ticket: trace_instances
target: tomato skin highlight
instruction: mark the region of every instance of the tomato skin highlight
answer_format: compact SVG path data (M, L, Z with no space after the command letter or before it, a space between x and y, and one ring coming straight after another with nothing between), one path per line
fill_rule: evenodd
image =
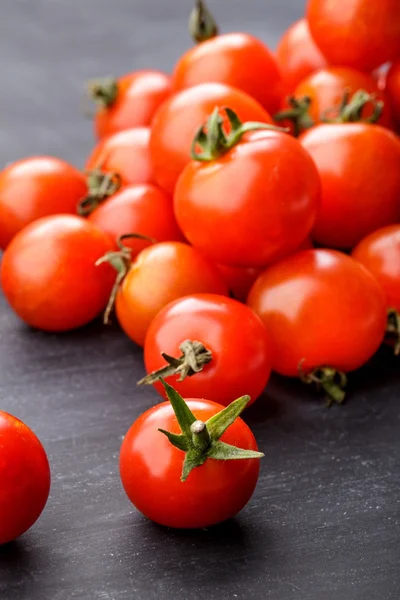
M174 197L175 214L179 225L186 238L198 249L217 263L233 266L250 267L264 266L294 251L305 239L313 227L320 197L320 181L314 163L298 142L287 134L271 131L256 131L248 134L227 153L210 162L191 161L185 168L178 182Z
M350 124L333 124L319 125L302 134L299 139L316 164L322 184L322 197L312 235L316 242L327 247L351 249L366 235L378 228L400 220L400 172L398 166L400 162L400 140L394 133L377 125L358 123Z
M105 106L97 110L95 116L95 132L99 139L112 135L120 131L140 126L150 126L154 114L163 101L171 94L171 77L162 72L154 70L141 70L121 76L117 82L118 90L116 100L109 106Z
M165 352L171 356L180 356L179 345L186 339L202 342L207 349L211 350L213 357L210 363L204 367L202 371L181 381L176 381L176 375L165 379L183 396L195 396L209 398L226 406L234 399L245 394L250 395L252 404L263 391L269 379L271 362L269 337L259 318L247 307L235 300L211 294L194 294L170 303L154 318L147 332L144 349L144 358L147 374L167 365L160 352ZM162 396L166 395L160 382L153 384Z
M190 151L196 132L217 106L222 108L228 106L237 113L241 121L260 121L264 123L273 123L272 118L259 103L244 92L227 85L216 83L204 83L179 92L166 100L154 116L150 139L150 150L155 179L160 187L173 194L176 183L185 166L190 162Z
M292 377L299 376L299 366L306 372L322 366L331 367L343 372L353 371L367 362L382 343L386 327L386 308L384 296L378 284L369 272L352 258L337 251L315 249L300 252L269 268L258 278L250 292L247 303L262 320L271 339L272 349L272 369L281 374Z
M400 54L400 6L397 0L349 0L345 2L333 2L329 0L308 0L306 14L311 33L316 43L330 64L354 67L367 72L372 70L387 62L397 58Z
M85 177L80 171L66 162L57 158L48 156L37 156L20 160L6 167L0 174L0 249L5 249L15 235L28 224L42 217L53 214L64 213L76 214L77 203L87 194L87 187Z
M107 264L96 267L95 263L100 257L113 248L113 244L109 236L81 217L70 215L58 215L43 218L29 225L15 237L4 253L1 265L1 283L4 294L10 306L22 320L33 327L47 331L65 331L81 327L95 318L106 306L115 278L114 268Z
M131 427L127 433L122 444L120 456L120 474L125 491L134 506L148 518L161 525L177 528L203 528L222 522L234 516L247 504L253 493L258 479L260 463L259 459L231 460L222 460L207 459L205 463L192 471L185 482L180 481L184 456L184 452L174 447L157 428L161 428L176 433L181 432L172 408L169 402L164 402L147 410ZM222 442L234 444L244 449L257 450L257 444L251 431L242 419L238 418L221 437ZM224 407L209 400L187 399L188 405L198 419L206 421Z
M395 224L376 230L365 238L353 249L352 254L353 258L362 264L374 277L381 287L385 295L387 307L400 311L400 224Z
M50 468L46 453L41 443L32 430L17 418L0 410L0 446L1 450L0 471L0 545L13 541L30 529L40 516L47 502L50 489Z
M121 327L130 338L139 345L143 345L150 324L159 311L172 301L190 294L206 292L224 295L228 295L228 288L217 268L205 258L194 248L185 243L179 242L162 242L144 249L136 258L118 290L115 306L117 317Z

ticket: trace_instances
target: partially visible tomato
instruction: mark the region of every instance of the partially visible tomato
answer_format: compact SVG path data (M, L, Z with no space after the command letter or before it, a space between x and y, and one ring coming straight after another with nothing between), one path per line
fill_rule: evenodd
M194 137L199 128L216 107L223 107L228 106L237 113L241 120L250 121L260 121L266 123L272 123L272 118L256 101L245 93L229 86L217 83L205 83L179 92L164 102L155 115L152 127L150 142L150 149L155 179L160 186L172 194L179 176L190 159L190 152Z
M282 76L283 82L284 94L292 94L296 86L306 77L315 71L324 68L327 64L326 60L312 38L309 29L306 18L302 18L291 25L284 33L280 39L276 53L277 62Z
M106 78L91 81L88 86L90 95L98 106L95 116L94 124L97 137L102 138L116 133L120 131L140 126L149 126L155 112L162 103L171 93L171 79L169 75L157 70L142 70L130 73L116 79Z
M386 85L385 89L398 125L400 127L400 58L397 61L393 63L387 74L386 79Z
M114 272L110 265L94 266L97 260L114 246L108 235L83 218L70 215L58 215L41 218L23 229L11 242L4 253L1 265L1 283L4 294L9 304L19 317L31 326L47 331L64 331L73 329L84 325L96 317L106 305L115 279Z
M308 0L306 13L312 37L330 64L348 66L368 72L379 66L400 56L400 3L396 0L347 0L343 2L328 0Z
M50 489L50 468L46 453L41 443L32 430L17 418L0 410L0 546L14 540L30 529L40 516L47 502Z
M97 144L88 158L86 164L86 169L90 171L98 169L106 173L115 173L120 177L122 184L147 183L152 183L154 179L153 167L152 167L149 147L150 135L150 129L146 127L137 127L114 134L102 140Z
M0 172L0 249L5 249L13 237L26 225L44 216L60 213L76 213L78 202L87 194L87 188L85 176L73 166L64 161L54 157L38 156L21 160L11 164Z

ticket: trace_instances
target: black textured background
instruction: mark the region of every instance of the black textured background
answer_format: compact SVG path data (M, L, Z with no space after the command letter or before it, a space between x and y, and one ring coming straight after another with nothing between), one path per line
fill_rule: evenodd
M42 439L51 460L53 479L50 501L38 524L17 542L0 549L0 600L209 600L224 599L253 600L396 600L400 597L399 400L400 382L399 365L386 348L369 366L351 379L351 392L346 406L329 410L296 383L273 379L267 394L246 415L266 456L255 497L235 521L205 532L175 532L151 525L132 509L121 488L118 473L118 453L122 437L135 417L159 399L152 390L137 390L134 383L142 373L141 353L114 327L105 329L99 324L59 337L26 329L8 310L0 293L0 407L26 421ZM170 69L179 54L191 43L185 30L191 0L3 0L0 24L0 164L34 153L53 153L81 165L92 144L91 126L80 117L79 104L83 83L89 77L121 73L146 66ZM225 31L245 29L274 45L283 29L302 13L301 0L213 0L214 11Z

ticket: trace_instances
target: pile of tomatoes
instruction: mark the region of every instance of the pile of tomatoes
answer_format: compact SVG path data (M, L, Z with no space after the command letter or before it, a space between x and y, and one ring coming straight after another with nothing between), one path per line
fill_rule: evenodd
M285 31L274 54L262 41L246 33L221 34L205 4L198 0L189 22L196 45L180 57L171 75L151 69L89 83L88 91L95 104L94 125L97 142L82 171L54 157L37 156L8 165L0 175L0 207L1 287L10 306L29 326L58 333L83 326L103 313L105 324L114 317L128 337L143 348L147 374L139 384L152 384L168 400L150 409L133 424L122 444L120 464L121 478L129 498L140 511L158 523L175 527L203 527L231 517L247 503L257 482L260 456L252 433L238 415L261 395L272 371L322 387L330 401L343 402L347 374L365 364L386 340L400 353L400 89L400 4L398 0L349 0L345 3L324 0L308 0L306 16ZM9 491L0 490L0 544L15 538L32 525L46 503L51 476L43 447L29 429L11 416L0 412L0 477Z

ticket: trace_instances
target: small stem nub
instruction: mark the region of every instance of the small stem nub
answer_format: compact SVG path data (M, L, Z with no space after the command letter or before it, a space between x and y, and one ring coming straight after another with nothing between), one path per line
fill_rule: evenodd
M204 451L208 449L210 445L211 441L210 435L206 425L203 421L197 420L190 427L192 435L192 442L195 448L199 449L200 451Z
M376 99L376 95L368 93L364 90L359 90L350 97L350 92L346 90L339 106L328 109L321 117L321 122L332 123L352 123L359 122L372 124L377 122L381 116L384 106L384 102ZM365 107L372 104L372 114L368 117L363 116Z
M87 84L87 92L90 99L96 103L99 108L108 108L114 103L118 95L118 83L116 79L111 77L105 77L103 78L89 80Z
M310 106L312 101L310 97L306 96L299 98L292 96L287 97L288 108L279 112L274 115L274 120L278 122L283 121L290 121L293 125L293 132L295 137L297 137L304 131L314 126L315 124L309 113Z
M103 172L100 168L96 168L87 172L87 180L88 192L86 196L79 201L77 208L77 213L81 216L87 216L93 212L103 201L118 191L121 185L121 178L118 173L112 172Z
M317 388L322 388L326 393L328 406L331 406L334 402L338 404L342 404L345 398L345 390L347 383L347 377L345 373L329 367L319 367L307 373L304 372L302 368L302 360L299 365L299 369L300 379L307 384L316 384Z
M387 336L389 341L393 342L394 350L394 354L399 357L400 353L400 314L397 310L393 309L389 309L388 312L387 330L386 328Z
M219 32L218 26L214 18L208 9L204 0L195 0L195 5L190 15L189 22L189 31L195 43L200 43L217 36Z

